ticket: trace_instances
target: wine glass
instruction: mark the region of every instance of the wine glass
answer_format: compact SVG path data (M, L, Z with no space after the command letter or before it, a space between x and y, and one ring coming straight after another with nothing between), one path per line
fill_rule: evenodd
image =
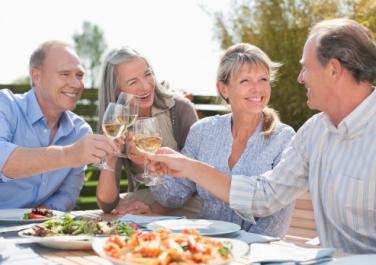
M102 122L102 128L105 135L107 137L112 140L114 140L122 135L124 131L126 128L124 120L124 117L126 117L126 110L123 105L114 103L109 103L104 114ZM115 170L108 165L106 160L102 160L100 164L100 168L103 169L112 171Z
M158 122L154 116L150 118L144 118L136 120L135 125L134 123L135 143L137 148L147 153L153 153L157 151L161 147L162 139L160 130ZM152 176L148 175L147 163L147 159L145 157L144 162L144 171L142 175L136 176L136 180L143 183L147 186L152 186L162 184L162 180L160 177Z
M133 125L137 118L139 109L139 104L135 96L135 95L124 92L121 92L117 100L117 104L120 104L124 106L124 116L117 118L119 119L124 123L125 127L124 131L122 132L125 132ZM119 152L116 156L126 158L128 157L126 153ZM124 146L124 150L122 151L126 151L126 144ZM124 140L127 141L127 139Z

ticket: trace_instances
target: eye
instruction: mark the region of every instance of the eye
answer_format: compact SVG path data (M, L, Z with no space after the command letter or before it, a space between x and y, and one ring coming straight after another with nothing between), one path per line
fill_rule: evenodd
M60 75L64 77L68 77L69 76L69 72L61 72Z
M76 77L81 80L82 80L84 76L84 73L80 73L82 72L78 73L77 72Z
M269 82L269 79L265 77L263 78L261 78L260 81L265 82Z
M248 79L242 79L241 81L240 79L240 84L244 84L248 82Z
M151 76L152 75L152 71L148 71L145 73L145 77Z

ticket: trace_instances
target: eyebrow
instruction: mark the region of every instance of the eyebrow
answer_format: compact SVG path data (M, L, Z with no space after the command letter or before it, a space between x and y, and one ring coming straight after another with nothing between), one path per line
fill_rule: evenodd
M125 83L129 84L131 82L136 81L136 78L132 78L130 79L125 81Z

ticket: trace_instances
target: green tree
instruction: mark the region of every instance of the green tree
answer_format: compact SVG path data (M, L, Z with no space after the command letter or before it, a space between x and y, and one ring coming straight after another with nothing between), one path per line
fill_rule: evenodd
M29 85L31 84L31 80L30 76L22 76L20 77L19 77L12 81L12 84L21 85Z
M83 61L83 63L87 72L86 77L86 81L89 83L91 87L95 86L96 77L98 73L101 62L102 56L107 47L103 32L97 25L90 23L92 22L84 21L82 27L82 33L75 33L73 37L75 49Z
M320 20L337 17L351 17L361 22L375 32L375 15L375 0L359 0L355 1L339 0L322 0L318 1L302 0L246 0L240 1L232 0L231 5L231 11L227 13L221 12L209 12L214 20L215 38L219 41L221 48L225 49L236 42L247 42L256 45L265 51L271 59L283 63L279 73L279 78L275 84L273 90L270 105L280 112L282 120L297 129L315 112L306 107L306 90L296 81L300 68L299 62L306 37L311 26Z

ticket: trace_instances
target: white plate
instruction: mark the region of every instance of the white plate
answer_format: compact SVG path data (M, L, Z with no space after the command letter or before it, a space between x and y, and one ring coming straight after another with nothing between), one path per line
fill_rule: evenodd
M185 229L194 229L199 230L202 235L210 236L227 234L239 231L240 230L240 226L234 223L216 220L196 219L180 219L178 220L164 220L150 223L146 226L150 230L155 230L159 228L164 228L172 230L174 232L181 232Z
M102 246L104 246L107 239L108 238L101 237L100 238L96 238L93 240L92 247L95 252L100 256L110 261L115 264L120 265L136 265L134 264L129 263L107 256L104 251ZM214 240L223 242L224 241L228 241L232 243L232 253L235 259L236 258L247 254L249 250L249 245L246 243L242 241L234 239L222 238L211 238ZM231 260L228 260L224 263L216 264L217 263L212 263L209 265L219 265L226 264L231 262Z
M334 265L353 265L357 264L368 265L374 265L376 261L376 254L365 254L363 255L356 255L339 258L336 260L329 263L327 264Z
M92 241L93 240L64 240L64 237L54 236L50 236L52 237L42 237L43 241L39 242L36 242L36 243L47 247L56 249L73 250L82 250L91 249ZM19 232L18 234L20 237L34 239L41 239L41 237L40 237L28 235L25 234L32 231L32 229L27 229Z
M23 219L24 214L29 211L30 211L30 208L21 208L19 209L0 209L0 224L5 225L3 224L10 225L8 224L14 225L19 224L38 223L46 221L52 218L58 218L62 217L65 213L60 211L52 210L54 216L50 217L41 219Z

